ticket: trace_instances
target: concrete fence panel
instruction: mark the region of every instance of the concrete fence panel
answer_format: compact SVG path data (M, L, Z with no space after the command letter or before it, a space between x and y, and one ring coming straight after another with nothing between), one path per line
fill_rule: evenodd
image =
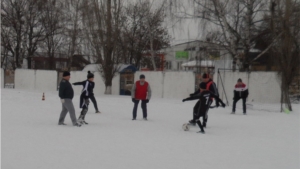
M117 73L114 77L112 81L112 95L119 95L120 93L120 74ZM103 85L105 87L104 83L102 84L100 85Z
M220 98L226 101L226 95L229 102L231 106L232 105L233 99L233 95L234 87L236 84L238 79L241 78L242 80L247 86L249 90L248 102L269 103L279 103L280 101L280 80L279 80L276 72L250 72L252 73L244 72L224 72L220 71L220 75L216 74L214 76L214 80L218 87ZM224 90L223 88L224 85Z
M35 71L35 90L46 92L49 91L56 91L57 87L56 85L57 83L57 73L56 71L44 70L39 70Z
M31 90L35 90L36 88L36 71L38 70L21 69L16 69L15 72L15 87L16 89Z
M164 76L163 93L163 97L166 98L175 98L182 99L188 97L190 93L193 93L195 89L194 87L195 81L195 74L192 72L166 72Z

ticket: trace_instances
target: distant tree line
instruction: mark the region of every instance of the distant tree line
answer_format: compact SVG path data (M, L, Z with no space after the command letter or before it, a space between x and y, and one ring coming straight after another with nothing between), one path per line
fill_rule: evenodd
M1 0L1 67L5 69L12 69L21 68L24 58L28 60L37 52L42 52L46 54L46 57L53 58L59 54L63 54L70 60L66 68L70 70L74 53L89 56L94 62L99 64L99 69L107 87L106 93L111 93L111 86L112 80L118 68L116 65L121 64L132 64L139 68L143 64L150 65L152 70L156 70L156 52L163 48L169 46L170 36L164 22L166 16L164 3L160 6L156 6L151 2L147 0L136 1L136 2L117 0ZM54 70L56 67L54 59L50 59L49 68ZM142 57L148 53L152 54L151 57Z

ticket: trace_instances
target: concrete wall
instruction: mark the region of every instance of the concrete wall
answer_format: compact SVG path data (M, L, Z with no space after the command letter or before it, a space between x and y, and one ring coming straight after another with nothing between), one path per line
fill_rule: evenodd
M116 74L112 81L112 95L119 95L120 93L120 74ZM104 83L103 84L105 87Z
M57 73L56 71L42 70L38 70L40 71L35 71L35 82L34 80L35 86L35 90L46 92L47 91L55 91L57 87L56 88L57 80Z
M57 73L56 71L40 70L17 69L16 68L15 75L15 87L16 89L33 90L37 90L45 92L50 91L56 91L57 85L56 87L57 81Z
M35 73L36 75L36 70L20 69L16 69L15 72L15 89L33 90L37 89L36 88L36 78ZM53 82L55 85L56 81L55 79L47 79L48 82L51 83ZM53 89L52 90L53 92Z
M185 98L189 96L189 94L194 92L195 76L193 72L166 72L164 77L163 94L164 98Z
M248 86L249 90L248 102L271 103L279 103L280 101L281 90L280 89L280 81L278 77L276 72L252 72L248 74L249 73L241 72L225 72L220 71L220 77L217 74L214 75L214 80L215 82L218 86L219 93L221 98L225 101L226 100L225 95L225 93L226 92L227 97L230 104L231 105L232 105L233 97L233 93L234 87L237 82L237 81L240 77L244 83ZM225 90L225 91L224 93L220 78L221 76Z
M189 94L194 92L195 76L193 72L136 72L135 75L135 81L139 80L139 78L140 74L144 74L146 78L146 81L148 81L152 90L152 97L155 98L174 98L178 99L185 98L189 96Z
M4 88L4 71L1 67L1 71L0 69L1 73L1 88Z
M18 69L17 69L15 73L15 88L17 89L28 90L35 90L44 92L51 91L57 91L57 84L59 84L58 79L60 82L61 78L62 77L58 77L58 75L57 71L43 70ZM94 77L95 85L94 92L96 96L99 95L104 95L105 89L105 85L103 80L99 72L94 72L95 79ZM71 73L70 83L72 83L86 80L87 78L87 72L79 71L73 71L69 72ZM118 74L114 77L112 87L112 94L119 94L119 83L120 77ZM80 94L82 90L82 86L73 86L74 93L78 95ZM5 77L1 75L2 76L1 78Z
M255 101L253 102L270 103L280 103L280 81L277 76L277 73L263 72L239 73L241 72L225 72L225 74L221 71L220 73L222 78L227 97L230 104L232 104L233 90L238 78L242 79L249 89L249 93L248 102ZM190 93L194 92L195 76L193 72L141 72L139 71L135 73L134 81L140 80L139 79L140 74L144 74L152 89L152 98L170 98L181 99L187 97ZM15 89L32 90L36 90L44 92L51 91L56 91L58 75L56 71L37 70L17 69L15 73ZM98 72L94 72L95 78L95 85L94 92L96 96L100 95L104 95L105 89L104 81ZM72 71L70 82L72 83L80 81L84 81L87 77L87 72L79 71ZM114 78L112 84L112 95L119 95L120 84L120 77L118 73ZM218 87L221 98L225 101L225 93L222 88L221 81L217 74L214 75L214 80ZM83 86L72 86L76 95L80 94Z

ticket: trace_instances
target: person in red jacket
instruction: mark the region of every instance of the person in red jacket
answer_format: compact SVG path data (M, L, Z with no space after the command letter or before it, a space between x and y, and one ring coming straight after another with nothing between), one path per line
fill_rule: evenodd
M136 120L137 113L137 109L140 99L141 101L141 106L143 113L143 119L146 120L147 120L147 102L148 104L151 97L151 89L149 84L146 80L145 82L145 75L141 74L143 75L140 75L140 80L136 81L133 86L132 89L131 95L132 97L132 102L134 103L133 114L133 119L131 120Z
M246 115L246 100L248 96L249 93L246 84L244 84L240 78L239 78L236 85L235 86L234 93L233 104L232 113L230 114L235 114L236 104L238 101L238 100L242 99L243 103L243 114Z

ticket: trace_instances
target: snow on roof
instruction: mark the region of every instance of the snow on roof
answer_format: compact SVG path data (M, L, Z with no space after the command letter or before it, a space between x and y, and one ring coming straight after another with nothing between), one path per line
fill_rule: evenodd
M214 67L214 65L213 61L209 60L204 60L200 62L201 61L199 61L193 60L195 61L191 61L186 63L181 64L182 67L192 67L196 66L207 67Z
M100 68L100 64L89 64L85 66L82 71L87 71L85 72L89 71L94 72L99 72Z
M86 65L82 71L87 71L85 72L89 71L94 72L99 72L99 70L101 70L100 64L88 64L90 65ZM119 65L115 65L117 69L119 72L128 67L132 65L128 64L117 64Z

